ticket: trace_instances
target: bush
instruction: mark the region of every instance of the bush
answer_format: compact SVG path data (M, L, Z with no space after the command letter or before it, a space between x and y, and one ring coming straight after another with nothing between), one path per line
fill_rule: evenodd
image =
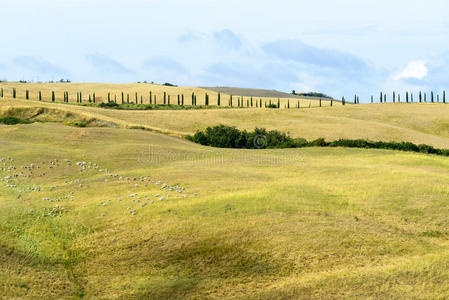
M310 142L303 138L298 138L294 139L286 134L276 130L268 131L264 128L255 128L253 132L242 131L234 127L222 125L211 127L207 127L205 131L198 131L192 136L188 136L187 139L206 146L225 148L243 148L252 149L275 148L289 148L312 147L338 147L361 148L384 149L431 154L449 156L449 149L437 149L432 146L423 144L419 145L409 142L387 142L379 141L375 142L363 139L341 139L330 142L326 142L324 138L319 138Z
M29 124L32 122L25 120L10 116L5 116L7 117L0 117L0 124L8 125L25 124Z

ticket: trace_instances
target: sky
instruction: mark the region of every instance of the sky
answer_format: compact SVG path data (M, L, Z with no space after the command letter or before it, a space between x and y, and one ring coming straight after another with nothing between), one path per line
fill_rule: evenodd
M48 81L65 78L75 82L96 82L127 83L141 81L161 83L168 82L184 86L227 86L272 89L288 92L322 92L337 98L352 100L356 93L362 102L367 102L372 94L377 98L381 90L389 95L394 91L401 93L433 90L439 92L449 87L449 1L445 0L313 0L240 1L234 0L69 0L1 0L0 80Z

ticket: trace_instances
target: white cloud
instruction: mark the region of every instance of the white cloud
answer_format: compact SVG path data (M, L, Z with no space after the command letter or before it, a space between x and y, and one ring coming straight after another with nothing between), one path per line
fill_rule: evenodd
M408 79L422 79L426 77L428 73L428 70L426 66L426 62L424 61L410 61L406 67L396 76L395 75L395 80Z

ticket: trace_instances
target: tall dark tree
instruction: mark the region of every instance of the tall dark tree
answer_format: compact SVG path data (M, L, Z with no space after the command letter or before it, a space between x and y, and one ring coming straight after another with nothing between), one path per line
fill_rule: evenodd
M168 105L170 105L170 95L166 96L168 97L167 101L168 99Z
M407 90L406 95L406 103L410 102L409 101L409 93Z
M342 105L345 105L345 97L343 95L342 100Z
M375 102L374 101L374 96L371 96L371 103Z
M380 92L380 103L382 103L383 99L383 94L384 93Z
M112 102L111 101L110 92L108 92L108 103Z
M150 104L152 104L152 91L148 92L150 93L149 100Z
M17 89L13 88L13 98L16 98L16 90Z
M55 93L56 92L52 91L52 102L55 102Z
M431 102L434 103L434 93L435 92L431 91Z
M395 103L396 97L396 93L397 92L393 91L393 100L392 98L393 103Z
M93 103L96 103L96 95L97 94L93 93Z
M181 95L182 106L184 106L184 94Z
M443 92L443 103L446 103L446 94L444 89Z
M26 90L26 100L30 99L29 98L29 90Z
M421 104L422 100L422 93L423 92L419 91L419 101Z
M221 96L220 92L218 92L217 99L217 106L220 106L221 104Z
M165 93L164 91L163 97L163 101L164 105L166 105L167 97L166 91Z
M124 104L124 92L121 92L121 103Z

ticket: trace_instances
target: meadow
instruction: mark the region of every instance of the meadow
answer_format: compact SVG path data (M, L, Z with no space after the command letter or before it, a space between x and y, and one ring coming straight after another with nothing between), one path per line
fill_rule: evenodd
M238 109L151 111L124 111L72 105L5 98L0 100L0 116L12 115L38 122L30 124L0 125L0 298L91 299L375 299L444 299L449 297L449 253L448 242L449 162L446 157L386 150L335 148L318 148L255 150L209 148L185 140L183 136L216 124L232 125L242 129L253 129L257 126L289 132L294 137L337 139L341 137L379 140L410 141L449 148L447 115L449 109L443 104L375 104L296 109ZM87 127L77 127L74 122L83 122Z

